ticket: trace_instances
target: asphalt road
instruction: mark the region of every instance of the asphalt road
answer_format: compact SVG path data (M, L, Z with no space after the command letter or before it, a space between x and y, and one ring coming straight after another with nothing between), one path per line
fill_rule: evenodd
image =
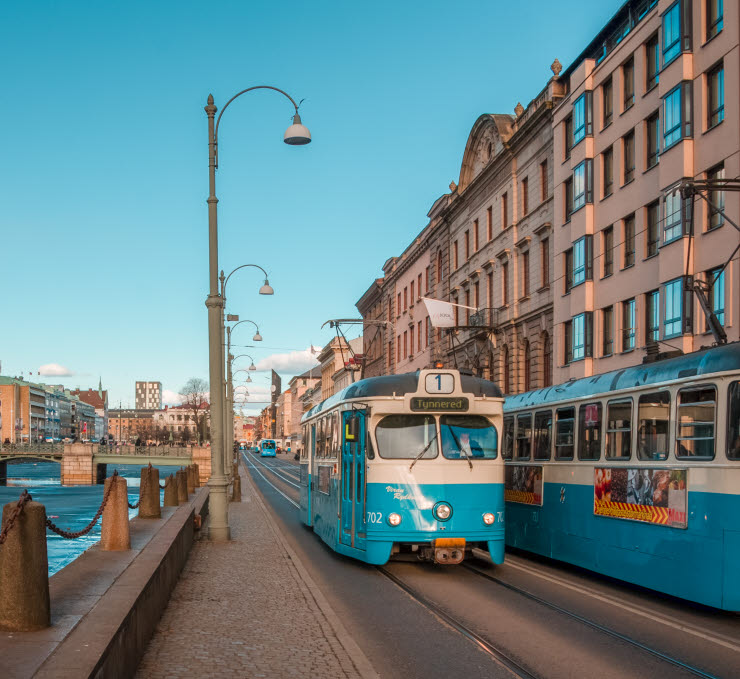
M535 677L599 677L605 679L632 677L740 677L740 617L661 596L550 561L516 554L507 556L506 565L494 567L482 560L475 560L466 567L445 567L423 563L390 562L387 571L480 637L493 645ZM248 454L248 469L284 533L346 627L382 677L510 677L516 675L457 630L413 598L376 568L333 553L313 532L301 523L294 505L281 492L297 503L297 466L285 458L263 459Z

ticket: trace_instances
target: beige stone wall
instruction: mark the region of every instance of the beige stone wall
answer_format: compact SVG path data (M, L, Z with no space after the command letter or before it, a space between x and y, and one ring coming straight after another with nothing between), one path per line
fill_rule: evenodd
M96 475L93 463L93 445L80 443L76 444L65 444L61 467L61 481L62 485L91 485L96 483Z
M210 479L211 473L211 447L196 446L191 447L193 463L198 464L199 470L199 476L201 485L205 484Z

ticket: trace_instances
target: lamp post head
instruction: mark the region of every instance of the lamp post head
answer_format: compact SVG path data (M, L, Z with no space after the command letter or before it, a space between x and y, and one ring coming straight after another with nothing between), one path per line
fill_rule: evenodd
M252 381L251 376L248 375L247 380L246 378L246 382L251 383Z
M259 293L261 295L273 295L274 291L272 287L270 286L269 281L266 277L264 285L260 288Z
M250 371L256 371L256 367L253 362L252 362L248 369Z
M297 111L293 118L293 123L286 131L284 135L284 143L291 145L305 145L311 143L311 135L309 130L302 124L300 116Z
M262 337L259 332L258 330L253 337L253 341L262 341L263 338Z

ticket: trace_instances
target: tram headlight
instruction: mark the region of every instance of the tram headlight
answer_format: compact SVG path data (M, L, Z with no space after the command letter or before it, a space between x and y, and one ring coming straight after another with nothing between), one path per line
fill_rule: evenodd
M392 513L388 515L387 520L390 526L397 526L401 523L402 519L402 517L397 513Z
M447 521L451 517L452 513L452 509L450 505L445 502L440 502L435 505L433 509L433 513L436 518L441 521Z
M492 525L495 521L495 516L492 512L487 512L483 514L483 522L487 525Z

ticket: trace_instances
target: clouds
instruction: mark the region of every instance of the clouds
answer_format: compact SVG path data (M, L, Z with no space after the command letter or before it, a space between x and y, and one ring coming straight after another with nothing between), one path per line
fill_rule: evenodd
M183 400L179 393L172 390L167 389L163 389L162 394L162 401L163 405L180 405Z
M279 373L293 375L304 372L313 366L318 366L315 355L311 353L310 347L302 351L293 351L288 353L274 354L258 361L256 367L258 371L268 371L272 369Z
M38 371L40 376L55 376L60 377L73 376L75 373L63 366L55 363L50 363L40 366Z

